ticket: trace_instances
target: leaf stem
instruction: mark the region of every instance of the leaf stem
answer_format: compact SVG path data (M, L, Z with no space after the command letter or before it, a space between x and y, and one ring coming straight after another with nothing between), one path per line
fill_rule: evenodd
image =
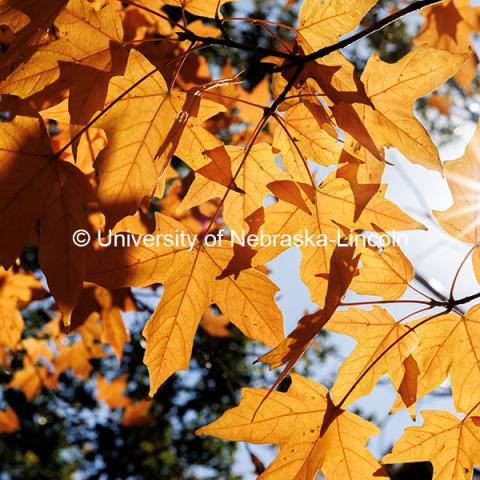
M473 246L472 246L464 257L456 271L454 276L450 290L449 297L451 301L453 301L453 297L454 289L460 273L467 260L473 252L477 246L475 245Z
M421 300L413 300L415 299L409 300L405 299L403 300L383 300L371 301L349 302L343 302L338 306L359 306L381 304L418 304L427 305L432 307L439 306L445 306L443 302L438 302L435 300L431 301Z

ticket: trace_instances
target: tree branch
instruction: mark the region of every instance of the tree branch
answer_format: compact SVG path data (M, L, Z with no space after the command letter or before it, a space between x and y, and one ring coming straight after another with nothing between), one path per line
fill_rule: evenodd
M221 46L257 53L263 54L266 56L273 56L279 58L283 58L289 60L291 60L295 57L290 53L253 45L245 44L223 38L206 37L198 35L195 33L187 29L188 30L177 33L178 38L181 40L188 40L194 42L199 42L204 45L213 46Z
M304 65L309 62L319 59L348 46L364 38L398 20L420 9L439 3L445 0L419 0L400 10L382 19L371 26L332 45L325 47L307 55L300 55L282 51L251 45L239 43L228 38L217 38L200 36L187 29L177 34L181 40L185 40L196 41L209 46L222 46L272 56L289 60L287 64L275 68L274 71L282 71L297 65Z

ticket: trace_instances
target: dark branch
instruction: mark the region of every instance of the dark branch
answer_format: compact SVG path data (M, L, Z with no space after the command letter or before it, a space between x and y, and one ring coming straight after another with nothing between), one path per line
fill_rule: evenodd
M289 60L287 64L275 68L275 71L282 71L297 65L304 65L309 62L319 59L348 46L364 38L398 20L412 13L428 6L440 3L445 0L419 0L400 10L382 19L371 26L332 45L323 48L307 55L299 55L277 50L235 42L228 37L218 38L200 36L187 29L177 34L181 40L189 40L193 42L199 42L204 45L215 46L222 46L266 55Z
M192 42L198 42L204 45L215 46L221 46L262 54L266 56L273 56L279 58L283 58L291 61L294 56L290 53L262 47L255 45L248 45L224 38L217 38L200 36L189 30L188 30L177 33L177 35L180 40L188 40Z

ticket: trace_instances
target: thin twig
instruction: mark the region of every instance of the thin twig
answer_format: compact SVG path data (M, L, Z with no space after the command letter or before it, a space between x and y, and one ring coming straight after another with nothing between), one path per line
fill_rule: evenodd
M460 273L463 267L467 260L473 252L477 247L474 244L464 257L456 271L452 282L449 295L449 299L453 302L453 297L454 289Z

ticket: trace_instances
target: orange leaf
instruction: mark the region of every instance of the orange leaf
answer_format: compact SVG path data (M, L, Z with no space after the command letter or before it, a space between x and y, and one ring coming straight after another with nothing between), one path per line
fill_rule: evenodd
M152 404L152 400L149 399L136 402L126 407L122 419L122 425L125 427L132 427L146 423L151 420L148 415L148 412Z
M9 405L5 411L0 411L0 432L7 433L12 433L16 431L20 428L20 423L18 417L13 409Z
M127 379L128 375L124 374L116 378L111 381L107 381L103 376L97 376L97 399L106 402L110 409L125 408L132 404L132 400L124 394L127 387Z

